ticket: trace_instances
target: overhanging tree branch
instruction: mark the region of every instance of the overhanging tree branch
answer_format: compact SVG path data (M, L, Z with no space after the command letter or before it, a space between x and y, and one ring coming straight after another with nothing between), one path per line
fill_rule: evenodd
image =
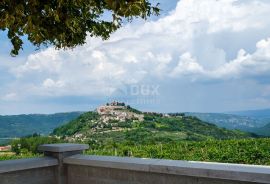
M146 19L152 15L159 15L160 10L158 4L154 6L147 0L52 0L48 1L34 0L0 0L0 29L3 31L7 30L8 36L13 46L11 53L12 57L18 55L23 46L22 36L27 36L29 41L38 48L42 45L53 45L57 48L72 48L84 44L88 33L93 37L100 37L103 39L108 39L111 33L121 27L123 19L130 21L134 18L141 18ZM105 12L110 12L112 17L110 21L101 19Z

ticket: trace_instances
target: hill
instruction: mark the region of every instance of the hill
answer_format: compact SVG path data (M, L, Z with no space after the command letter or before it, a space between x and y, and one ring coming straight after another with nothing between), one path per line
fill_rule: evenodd
M252 110L242 111L238 111L230 112L230 114L238 115L242 116L246 116L250 117L263 119L264 118L269 118L270 120L270 109L261 109L259 110Z
M254 132L260 135L269 136L270 136L270 123L264 126L265 127L257 128Z
M81 114L83 113L79 112L71 112L69 113L59 113L47 115L38 114L22 115L14 115L0 116L0 138L11 137L20 137L28 135L35 133L40 133L38 134L46 135L50 134L55 128L69 122L70 121L76 118Z
M196 117L187 115L182 113L165 114L150 112L141 112L122 103L113 103L99 107L96 111L84 113L77 118L66 124L57 128L53 131L53 135L47 137L39 136L27 137L12 141L12 151L17 155L6 157L0 157L0 159L20 158L23 155L32 155L38 153L37 149L38 145L48 143L71 142L90 144L90 149L85 152L86 154L97 155L130 156L147 158L193 160L222 162L229 163L260 164L269 165L269 139L264 138L260 139L255 139L256 135L234 130L228 130L224 128L220 128L213 124L202 121Z
M219 127L223 127L232 130L236 129L238 130L250 132L260 135L266 136L270 136L270 131L268 131L264 128L270 121L267 117L267 115L262 112L256 113L252 111L246 111L246 113L251 112L253 113L248 114L251 116L244 116L245 113L243 112L242 111L243 115L228 114L216 113L185 113L187 114L199 118L200 120L212 123L218 126ZM261 114L262 116L259 115Z
M251 110L243 111L231 112L231 114L235 114L236 115L249 117L257 120L257 127L263 127L270 123L270 109L262 109L260 110ZM270 136L270 132L266 135Z
M260 121L250 117L235 115L230 114L214 113L186 113L186 114L197 117L203 121L209 122L214 124L220 127L223 127L229 129L237 129L245 131L249 130L253 128L257 128L262 126L260 122Z
M147 144L167 142L174 142L182 140L197 140L220 139L234 139L255 137L255 135L235 130L228 130L224 128L220 128L213 124L204 122L197 118L183 114L165 114L141 112L128 106L123 105L121 106L114 106L109 104L109 105L99 107L96 112L88 112L81 115L81 116L67 124L55 129L52 133L69 141L80 142L80 141L87 142L93 146L100 146L109 145L113 142L133 144Z

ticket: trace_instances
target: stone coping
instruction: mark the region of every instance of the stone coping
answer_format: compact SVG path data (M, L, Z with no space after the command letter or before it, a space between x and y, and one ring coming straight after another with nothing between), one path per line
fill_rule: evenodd
M48 144L40 145L38 148L39 151L46 152L54 152L58 153L63 152L76 151L80 151L85 150L89 148L89 145L87 144L74 144L66 143L62 143L60 144Z
M58 164L58 163L57 159L52 158L48 157L43 157L41 158L36 158L24 159L12 160L0 161L0 174L3 173L18 171L30 169L41 168L46 167L57 166Z
M99 156L76 155L69 157L64 159L64 164L78 165L119 169L147 172L169 174L211 178L223 179L241 181L255 182L262 183L270 183L270 166L247 165L241 164L236 164L216 163L206 162L184 161L169 160L153 159L133 158L123 157Z

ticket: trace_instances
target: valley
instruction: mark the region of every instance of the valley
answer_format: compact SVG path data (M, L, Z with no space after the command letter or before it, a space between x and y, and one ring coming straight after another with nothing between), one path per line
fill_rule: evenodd
M255 134L239 130L227 129L200 119L193 114L185 113L168 113L142 112L123 103L113 102L101 106L92 111L81 113L72 120L57 127L50 134L46 136L35 134L17 139L11 141L11 151L9 154L1 153L0 160L21 158L39 156L37 149L38 145L45 144L70 142L71 143L80 143L89 144L90 148L85 154L98 155L106 155L136 157L176 159L223 162L230 163L241 163L270 165L269 142L269 138L263 138Z

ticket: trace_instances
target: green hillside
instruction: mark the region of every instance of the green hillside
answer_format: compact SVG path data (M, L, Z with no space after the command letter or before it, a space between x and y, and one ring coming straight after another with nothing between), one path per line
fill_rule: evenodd
M220 128L213 124L202 121L195 117L189 116L185 116L184 114L166 115L155 113L139 113L139 115L143 115L143 120L139 122L138 118L132 118L122 121L111 119L104 123L104 116L102 116L96 112L87 112L69 123L57 128L53 132L53 134L61 137L68 141L81 142L88 142L93 147L101 147L109 144L113 142L133 144L149 144L162 143L175 142L183 140L188 140L199 141L213 139L236 139L256 137L256 135L234 130L228 130L224 128ZM133 108L130 112L134 113ZM137 115L139 111L135 111ZM123 111L129 111L128 109Z
M50 134L55 128L69 122L70 121L78 117L81 113L82 112L72 112L68 113L61 113L46 115L41 114L19 115L12 115L0 116L0 138L11 137L20 137L33 134L33 133L37 133L41 134L46 135Z

